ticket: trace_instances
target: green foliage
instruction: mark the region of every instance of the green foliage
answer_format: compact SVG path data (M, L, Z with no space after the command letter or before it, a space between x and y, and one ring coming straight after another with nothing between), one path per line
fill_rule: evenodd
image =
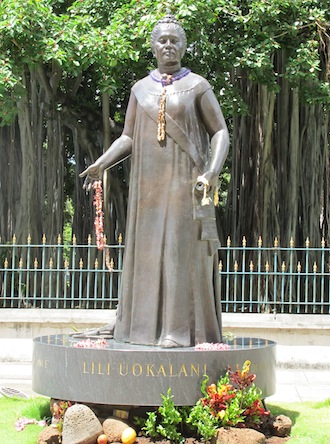
M173 402L171 394L171 390L169 389L166 396L162 396L163 402L161 406L159 407L158 412L162 419L161 423L158 425L157 430L161 436L165 437L173 441L178 442L182 441L182 435L177 429L182 422L182 418L180 412L176 408Z
M261 396L261 391L253 383L255 376L254 374L249 374L249 361L246 361L241 372L238 368L235 373L230 370L214 384L207 386L208 377L205 377L202 386L202 392L204 395L191 410L188 422L197 429L197 433L205 439L208 440L213 436L217 428L228 426L234 427L241 423L247 426L257 428L262 416L268 413L261 406L260 400Z
M237 76L243 75L274 90L280 89L280 79L284 76L289 80L292 86L301 85L303 98L309 103L330 103L329 84L326 77L327 51L329 44L329 7L325 1L305 0L271 0L238 2L234 0L211 0L203 1L189 0L157 1L143 0L120 1L92 0L77 1L49 0L3 0L0 4L0 95L2 124L9 123L16 110L16 105L24 93L25 87L21 77L24 67L57 66L61 73L62 92L67 92L68 79L90 72L94 94L98 91L106 91L126 102L131 84L155 66L150 52L149 35L154 24L169 9L180 21L186 30L189 43L185 61L193 70L207 77L214 87L226 115L240 114L248 112L236 83Z
M61 400L53 403L53 420L56 424L59 431L62 432L63 426L64 416L67 410L73 404L69 401L65 401Z
M263 416L270 414L261 405L261 390L254 385L255 374L249 374L250 362L246 360L241 371L237 368L236 373L230 370L214 384L208 385L209 377L205 375L201 387L203 398L199 399L194 407L176 408L173 402L170 388L166 396L162 396L163 403L156 412L147 412L147 420L137 419L136 422L147 435L154 439L161 437L177 442L182 442L184 438L178 428L182 422L189 428L194 435L201 437L206 441L210 440L215 436L217 428L229 426L234 427L241 424L246 427L257 428Z
M258 109L264 104L261 98L269 89L276 94L283 89L284 94L292 88L296 88L301 100L308 105L319 105L315 121L322 121L322 108L326 111L330 107L329 60L330 39L329 34L330 12L328 1L322 0L208 0L115 0L110 2L106 0L1 0L0 5L0 125L10 125L18 113L22 140L28 140L22 122L30 122L34 139L43 137L42 146L47 147L46 127L56 114L65 154L60 160L68 172L59 180L67 182L65 193L75 199L74 205L79 212L82 208L81 195L72 191L80 184L71 180L84 166L95 160L102 150L102 93L110 94L110 118L118 124L110 136L113 140L123 122L131 86L155 67L155 61L151 53L149 40L150 32L157 20L170 10L186 30L188 45L183 64L207 78L214 89L230 128L235 135L241 120L234 117L251 115L253 123L258 120L251 94L257 84L260 91ZM259 158L258 148L246 129L244 153L251 151L248 168L242 175L241 166L247 157L239 155L231 168L229 157L226 165L234 176L232 189L228 194L230 175L225 169L222 173L218 216L223 216L223 232L232 231L238 225L228 218L244 219L245 230L251 231L250 222L252 216L247 215L245 189L250 188L255 202L253 209L257 216L255 220L263 222L265 213L278 218L282 214L272 209L282 207L274 202L267 213L261 204L263 183L262 155L260 173L254 187L250 187L247 179L253 175ZM288 151L277 133L279 114L275 96L276 120L272 118L274 145ZM281 234L276 225L270 236ZM36 151L30 158L41 159L41 154ZM41 183L44 174L33 175ZM278 181L269 188L280 190ZM284 156L279 151L276 166ZM53 191L46 189L44 194L49 196ZM45 205L45 217L50 218L49 214ZM282 161L291 168L291 161ZM240 201L238 208L231 204ZM308 220L302 215L297 220ZM14 206L10 211L15 214ZM9 189L8 196L13 194Z
M330 427L328 426L330 415L330 399L320 402L288 403L282 403L278 405L268 405L273 415L277 415L284 414L290 417L293 422L293 427L290 439L290 443L295 444L325 444L329 443L330 437ZM0 409L1 413L0 422L1 437L3 442L15 444L35 444L41 429L38 425L28 425L25 430L18 432L15 429L14 424L17 419L23 416L40 420L50 415L49 406L49 399L39 397L26 400L18 399L0 398ZM188 413L186 413L187 408L182 408L181 413L185 423Z
M141 418L136 418L136 423L141 426L146 435L155 439L162 437L178 443L183 442L184 439L181 433L178 429L182 422L182 416L179 410L175 406L172 399L171 389L169 389L166 396L162 394L162 405L158 408L157 412L148 412L146 421L139 419Z
M197 434L207 441L211 440L215 436L218 425L218 419L214 416L213 416L209 407L203 404L202 400L198 400L195 406L191 410L189 415L186 420L187 424L191 426L194 430L195 429Z

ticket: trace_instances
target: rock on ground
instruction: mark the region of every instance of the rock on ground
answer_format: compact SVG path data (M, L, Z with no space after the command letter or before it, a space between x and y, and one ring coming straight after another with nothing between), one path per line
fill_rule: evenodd
M108 442L111 443L117 442L121 442L121 436L123 432L129 426L125 422L119 419L113 418L107 418L103 423L103 428L104 434L106 434L108 438Z
M135 444L174 444L169 441L165 439L161 440L155 441L147 437L142 436L138 436L136 439ZM284 444L288 442L290 438L286 437L287 438L282 438L274 436L273 437L269 437L265 439L265 444ZM206 444L205 441L199 441L198 439L194 438L186 438L184 444ZM211 444L216 443L215 439L210 442ZM245 443L245 441L242 442Z
M76 404L68 408L64 416L62 438L62 444L95 444L97 437L103 433L102 425L92 410L84 404Z
M221 444L265 444L266 440L265 435L257 431L252 429L242 428L241 429L237 428L220 428L217 433L216 442L221 442Z
M266 444L283 444L287 443L290 439L289 437L281 438L282 437L273 436L266 439Z
M60 444L61 442L61 434L58 429L58 428L53 426L49 426L40 432L39 437L38 435L38 440L37 444Z
M275 418L275 419L272 425L273 430L273 434L279 437L285 437L289 435L290 435L292 427L292 422L290 418L284 415L280 415Z

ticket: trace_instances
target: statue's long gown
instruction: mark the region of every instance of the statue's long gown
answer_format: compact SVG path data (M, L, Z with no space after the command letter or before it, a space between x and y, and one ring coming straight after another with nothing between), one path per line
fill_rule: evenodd
M164 144L157 141L157 123L148 115L153 112L157 114L161 91L161 85L148 77L136 83L132 89L130 105L136 107L131 165L124 261L119 304L114 337L116 341L155 346L165 339L170 339L183 346L189 346L204 342L221 342L221 312L218 287L218 264L216 248L212 248L212 242L200 240L201 230L200 221L194 219L194 203L193 192L197 176L206 170L209 159L209 149L208 137L199 113L198 104L203 94L211 89L209 83L198 75L191 73L167 88L166 111L188 136L198 150L200 159L204 165L204 171L198 170L190 155L183 151L167 133ZM214 119L219 111L214 109Z

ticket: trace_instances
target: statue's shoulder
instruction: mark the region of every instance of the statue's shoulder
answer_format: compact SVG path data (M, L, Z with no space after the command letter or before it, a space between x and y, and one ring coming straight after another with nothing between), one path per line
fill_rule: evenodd
M187 91L193 91L197 96L202 94L209 89L211 89L211 85L209 83L205 78L200 75L190 71L189 75L188 75L178 82L178 90Z
M211 86L210 84L205 78L198 74L191 72L189 76L191 78L189 79L192 85L199 88L200 90L204 91L211 88Z
M143 90L149 90L152 86L154 82L151 79L149 75L139 80L133 85L132 90L134 92L140 91Z

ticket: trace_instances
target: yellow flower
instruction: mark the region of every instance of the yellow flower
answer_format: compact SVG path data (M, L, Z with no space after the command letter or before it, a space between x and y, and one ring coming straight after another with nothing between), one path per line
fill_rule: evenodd
M222 395L232 389L232 386L229 384L223 384L225 385L221 385L221 386L218 390L218 394L221 395Z
M242 371L241 375L245 377L249 372L251 363L248 359L247 361L245 361L243 365Z
M217 392L216 387L216 385L215 384L211 384L209 387L208 385L207 392L211 397L211 395L216 393Z
M220 410L217 415L220 419L223 419L225 415L225 410Z

